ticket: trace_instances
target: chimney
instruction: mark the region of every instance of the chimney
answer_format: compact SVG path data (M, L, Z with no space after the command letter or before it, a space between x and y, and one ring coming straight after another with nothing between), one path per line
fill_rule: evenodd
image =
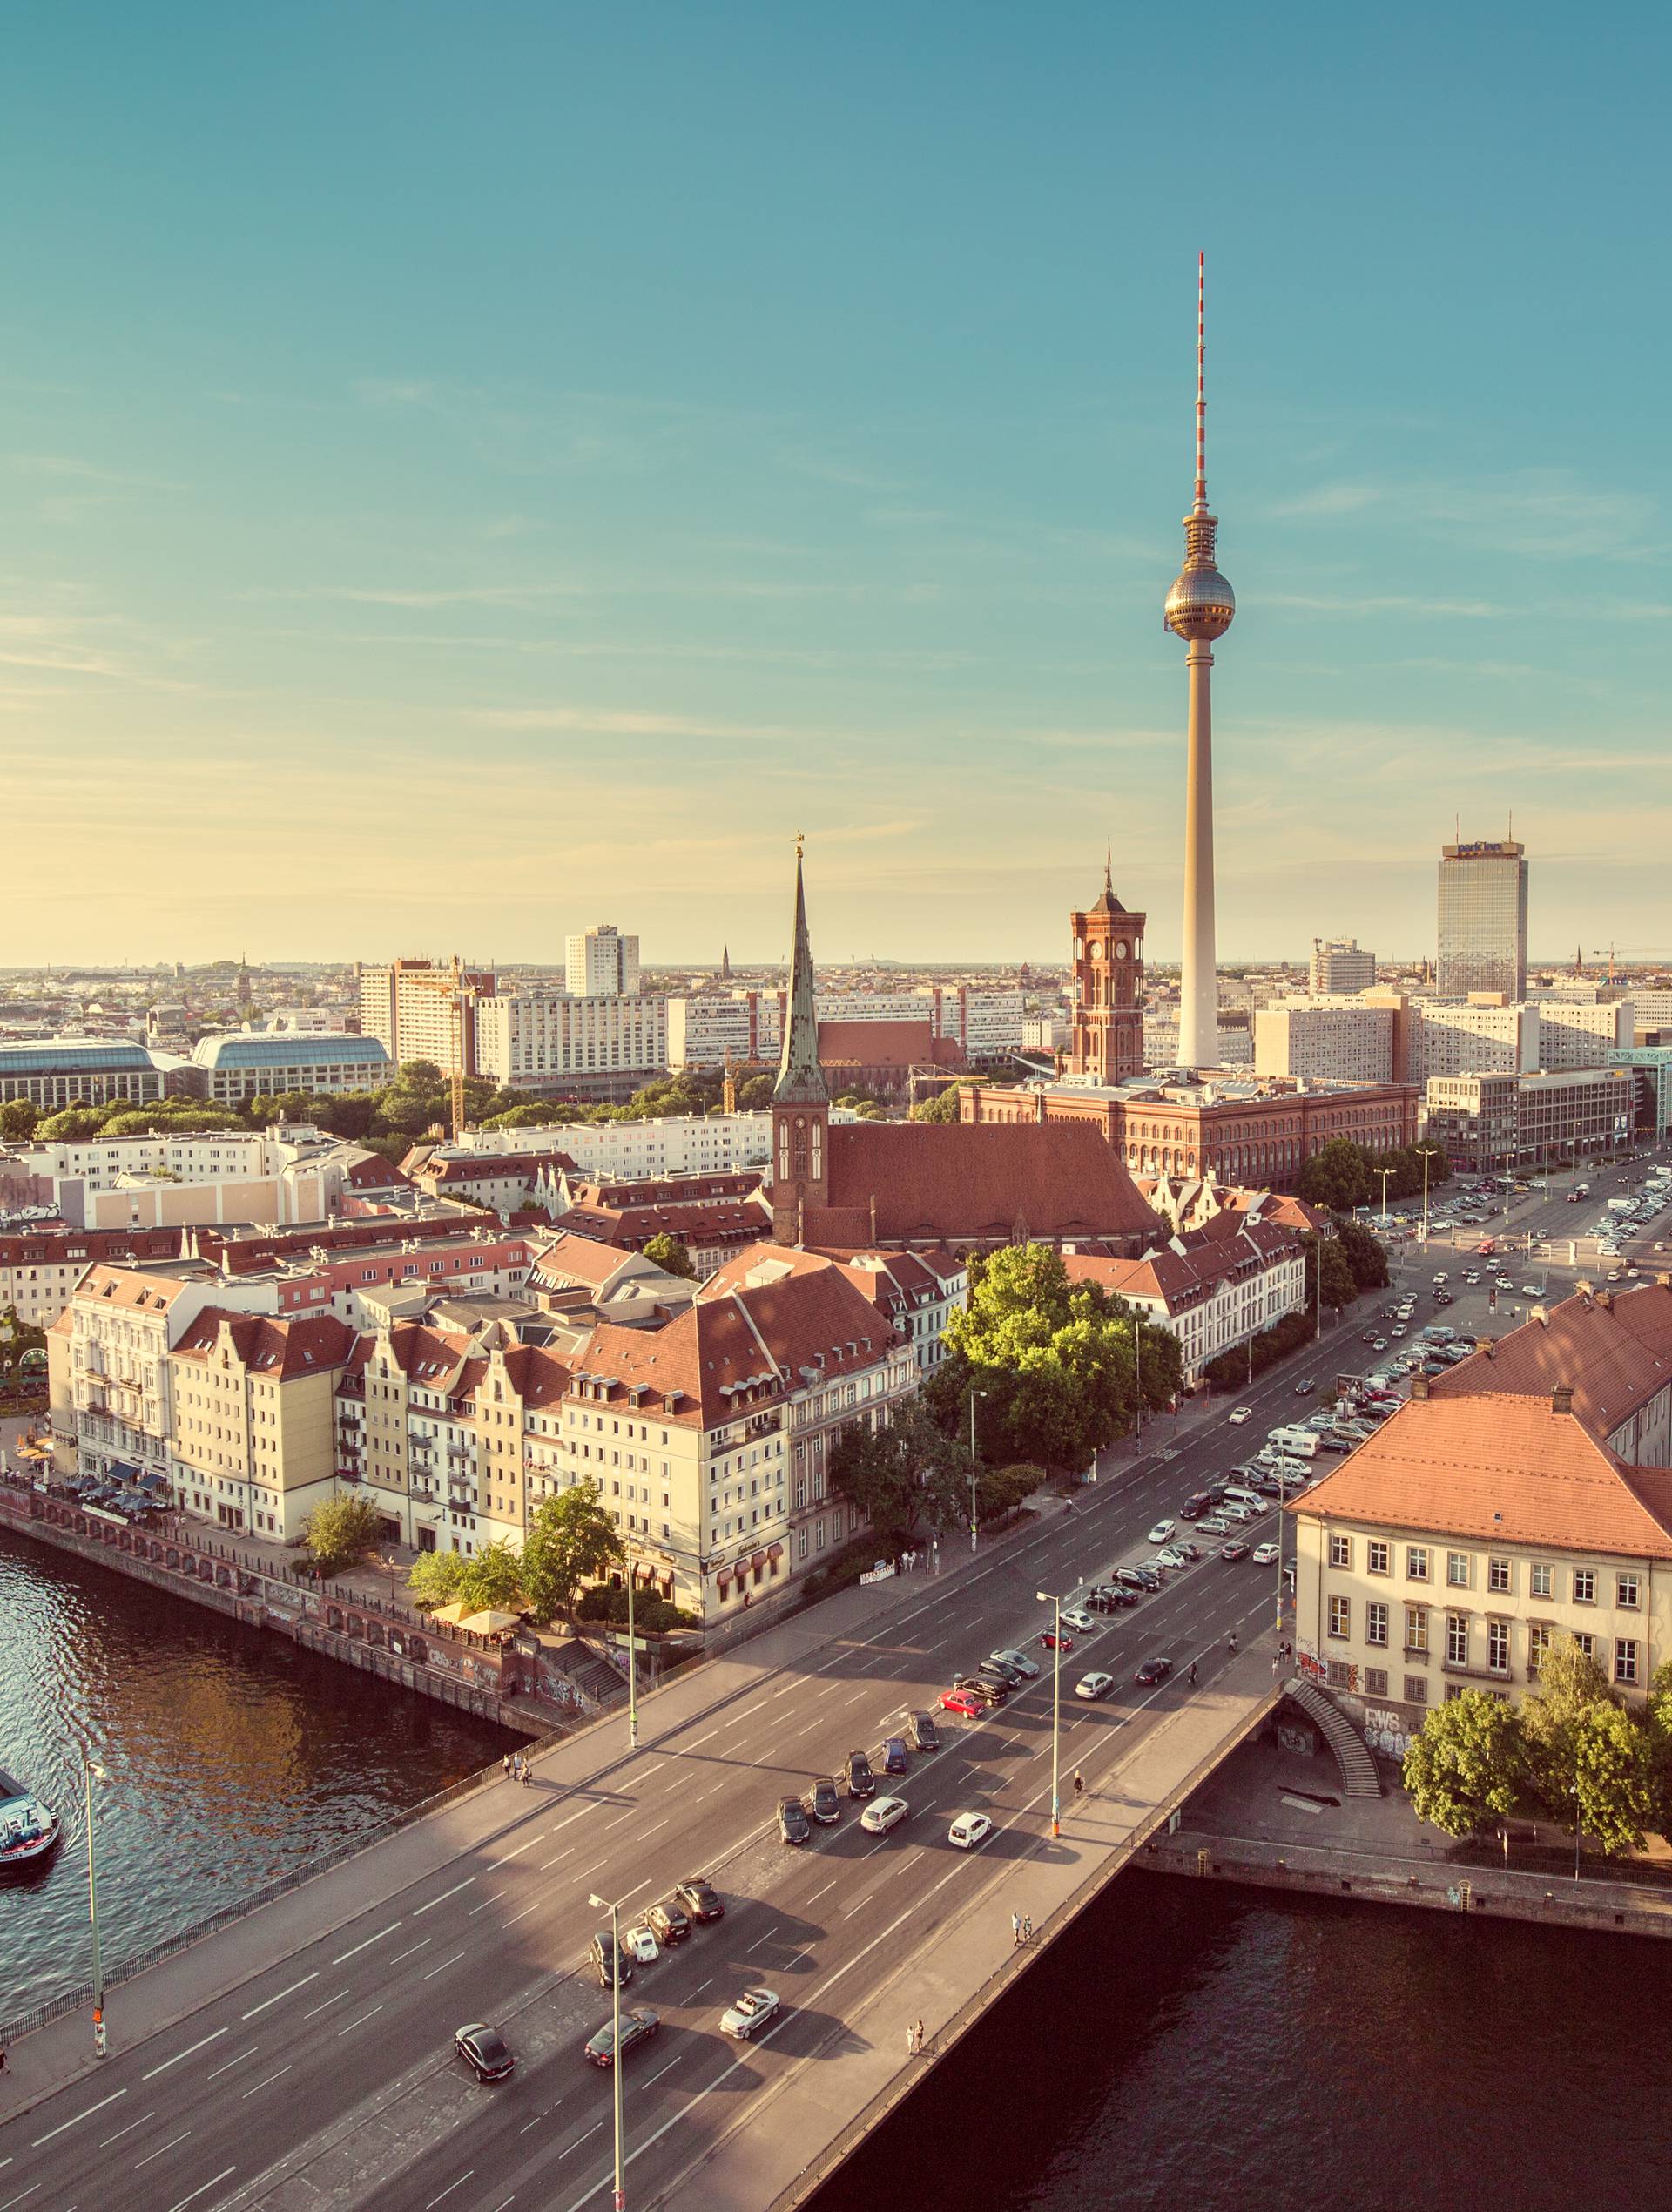
M1573 1409L1573 1388L1568 1385L1559 1384L1553 1388L1551 1399L1551 1409L1554 1414L1571 1415Z
M1037 1124L1044 1125L1047 1120L1047 1102L1045 1091L1042 1088L1035 1093L1035 1120Z
M1425 1373L1419 1372L1413 1375L1411 1381L1410 1396L1412 1400L1428 1399L1430 1395L1430 1378Z
M1547 1326L1547 1310L1542 1304L1532 1305L1529 1311L1528 1318L1530 1323L1536 1323L1541 1326Z
M1604 1312L1612 1312L1614 1295L1611 1291L1604 1290L1595 1293L1594 1304Z

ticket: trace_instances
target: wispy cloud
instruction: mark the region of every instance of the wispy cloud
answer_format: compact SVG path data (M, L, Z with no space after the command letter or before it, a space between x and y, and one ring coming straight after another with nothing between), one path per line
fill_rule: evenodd
M1324 520L1372 510L1428 533L1450 536L1461 528L1480 533L1493 550L1543 558L1640 557L1656 519L1654 502L1642 494L1590 487L1565 469L1530 469L1473 481L1417 481L1407 484L1345 482L1320 486L1279 503L1274 512L1289 518Z
M567 707L475 710L469 718L484 726L534 732L607 734L643 737L702 738L742 742L779 739L791 735L807 741L825 742L828 732L790 732L781 724L750 725L714 718L643 711Z

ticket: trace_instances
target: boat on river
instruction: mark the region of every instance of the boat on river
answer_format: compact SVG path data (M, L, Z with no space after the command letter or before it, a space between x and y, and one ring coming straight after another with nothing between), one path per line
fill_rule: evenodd
M0 1873L37 1867L51 1857L63 1840L63 1828L58 1816L27 1787L5 1771L0 1769Z

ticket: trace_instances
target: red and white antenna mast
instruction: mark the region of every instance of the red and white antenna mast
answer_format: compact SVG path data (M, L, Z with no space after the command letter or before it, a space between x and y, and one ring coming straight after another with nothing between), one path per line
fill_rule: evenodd
M1205 464L1205 251L1198 254L1198 295L1197 339L1197 388L1195 435L1195 482L1194 511L1206 512Z

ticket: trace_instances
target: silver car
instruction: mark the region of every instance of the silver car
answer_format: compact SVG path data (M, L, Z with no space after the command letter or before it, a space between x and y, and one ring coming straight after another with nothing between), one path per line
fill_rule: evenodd
M724 2033L740 2040L748 2040L779 2014L782 2008L782 2000L777 1993L764 1987L746 1989L735 2003L723 2013L720 2025Z

